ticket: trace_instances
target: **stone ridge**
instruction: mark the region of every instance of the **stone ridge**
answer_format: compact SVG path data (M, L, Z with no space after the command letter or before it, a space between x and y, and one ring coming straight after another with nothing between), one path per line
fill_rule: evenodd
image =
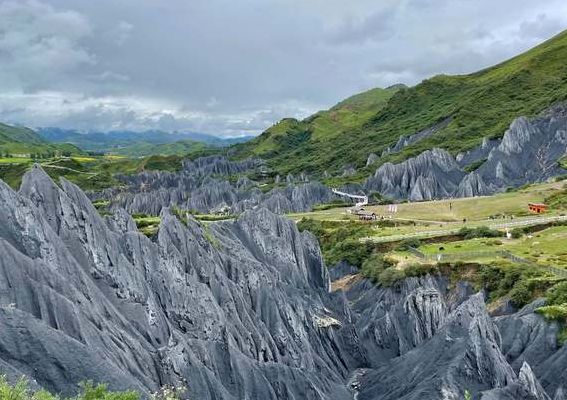
M439 149L428 150L415 157L398 164L387 163L379 167L373 175L365 182L365 189L369 191L374 190L391 199L407 199L413 201L429 200L453 197L467 197L492 194L503 191L510 187L518 187L528 183L542 182L552 177L567 173L557 162L567 154L567 104L560 104L551 108L540 116L531 120L521 117L514 121L501 140L485 140L481 146L465 154L459 154L456 160L446 151ZM461 167L486 159L477 170L466 174Z

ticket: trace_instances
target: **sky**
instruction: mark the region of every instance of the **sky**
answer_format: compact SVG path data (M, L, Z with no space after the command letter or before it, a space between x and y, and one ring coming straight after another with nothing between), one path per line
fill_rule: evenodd
M495 64L526 50L567 28L567 1L556 0L295 0L0 0L0 121L34 127L53 126L84 131L137 130L191 131L229 137L258 134L283 117L302 118L367 89L401 83L413 85L433 75L467 73Z

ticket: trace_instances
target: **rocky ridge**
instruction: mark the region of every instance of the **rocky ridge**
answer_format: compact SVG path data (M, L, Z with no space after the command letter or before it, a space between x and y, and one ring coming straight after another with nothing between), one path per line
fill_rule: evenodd
M558 163L567 153L567 104L559 104L546 111L540 116L531 120L524 117L516 118L501 140L491 140L485 139L479 147L468 152L457 155L456 159L446 151L439 149L432 149L398 164L387 163L379 167L374 174L366 182L364 189L378 191L383 195L392 199L407 199L413 201L429 200L452 197L466 197L491 194L503 191L510 187L517 187L529 183L542 182L552 177L567 173ZM467 174L463 168L480 161L478 168Z
M125 175L117 177L126 188L107 190L89 195L92 200L109 200L112 208L123 208L132 214L139 213L157 215L166 207L172 207L204 213L209 213L219 208L228 207L234 215L253 208L262 207L277 213L300 212L311 210L314 205L328 202L337 198L329 188L317 182L310 182L306 175L295 177L291 175L286 177L286 184L282 184L280 178L276 177L276 187L266 192L262 191L260 185L243 174L265 174L265 164L260 160L230 161L223 157L214 156L185 162L180 172L148 171L133 175ZM236 182L232 181L236 177Z

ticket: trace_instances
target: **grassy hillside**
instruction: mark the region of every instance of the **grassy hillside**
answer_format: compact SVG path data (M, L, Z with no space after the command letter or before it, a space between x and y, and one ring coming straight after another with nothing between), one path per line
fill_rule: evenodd
M386 89L377 88L348 98L327 111L321 111L302 121L291 118L285 119L274 125L258 137L246 143L236 145L232 150L237 157L258 156L270 160L271 164L280 172L284 172L302 170L304 165L308 165L310 154L301 154L313 145L323 147L328 141L339 140L341 136L348 136L350 132L359 129L371 119L379 109L385 106L390 99L402 87L396 86ZM299 166L287 158L290 154L300 154L300 159L296 160Z
M47 142L35 132L29 128L12 126L0 123L0 162L3 156L7 158L14 155L34 155L38 157L44 157L58 153L73 154L82 154L81 150L75 146L70 144L52 144Z
M30 129L22 127L15 127L0 123L0 143L20 142L24 143L37 144L45 144L45 141L38 135Z
M134 157L139 156L162 155L166 156L171 155L184 155L205 154L209 152L213 153L218 151L218 148L208 145L204 143L191 140L184 140L171 143L154 144L147 142L138 142L122 147L112 149L109 153Z
M269 129L256 139L236 148L235 156L258 155L268 159L272 167L281 173L305 171L313 173L336 172L346 164L354 163L362 167L371 151L380 154L383 149L394 144L401 135L410 135L446 119L452 117L451 123L429 138L410 146L400 153L383 158L379 162L400 161L435 146L444 148L455 154L481 143L483 137L501 137L511 122L518 116L534 116L553 104L567 99L567 31L535 48L506 62L470 75L450 76L442 75L431 78L412 88L390 89L391 99L379 89L375 94L384 96L383 102L369 102L363 94L350 99L325 112L317 114L304 121L286 120ZM351 112L349 105L354 98L354 104L362 104L363 111Z

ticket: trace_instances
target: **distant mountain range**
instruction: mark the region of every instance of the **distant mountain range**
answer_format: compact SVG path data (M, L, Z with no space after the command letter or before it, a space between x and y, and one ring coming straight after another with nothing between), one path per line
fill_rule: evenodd
M253 138L248 136L235 138L223 138L201 133L169 133L161 131L152 130L140 132L128 131L90 132L86 133L73 130L50 127L38 129L38 134L47 141L55 143L69 143L88 151L119 154L131 156L143 156L157 154L170 155L174 154L179 155L211 147L226 147L238 143L242 143Z

